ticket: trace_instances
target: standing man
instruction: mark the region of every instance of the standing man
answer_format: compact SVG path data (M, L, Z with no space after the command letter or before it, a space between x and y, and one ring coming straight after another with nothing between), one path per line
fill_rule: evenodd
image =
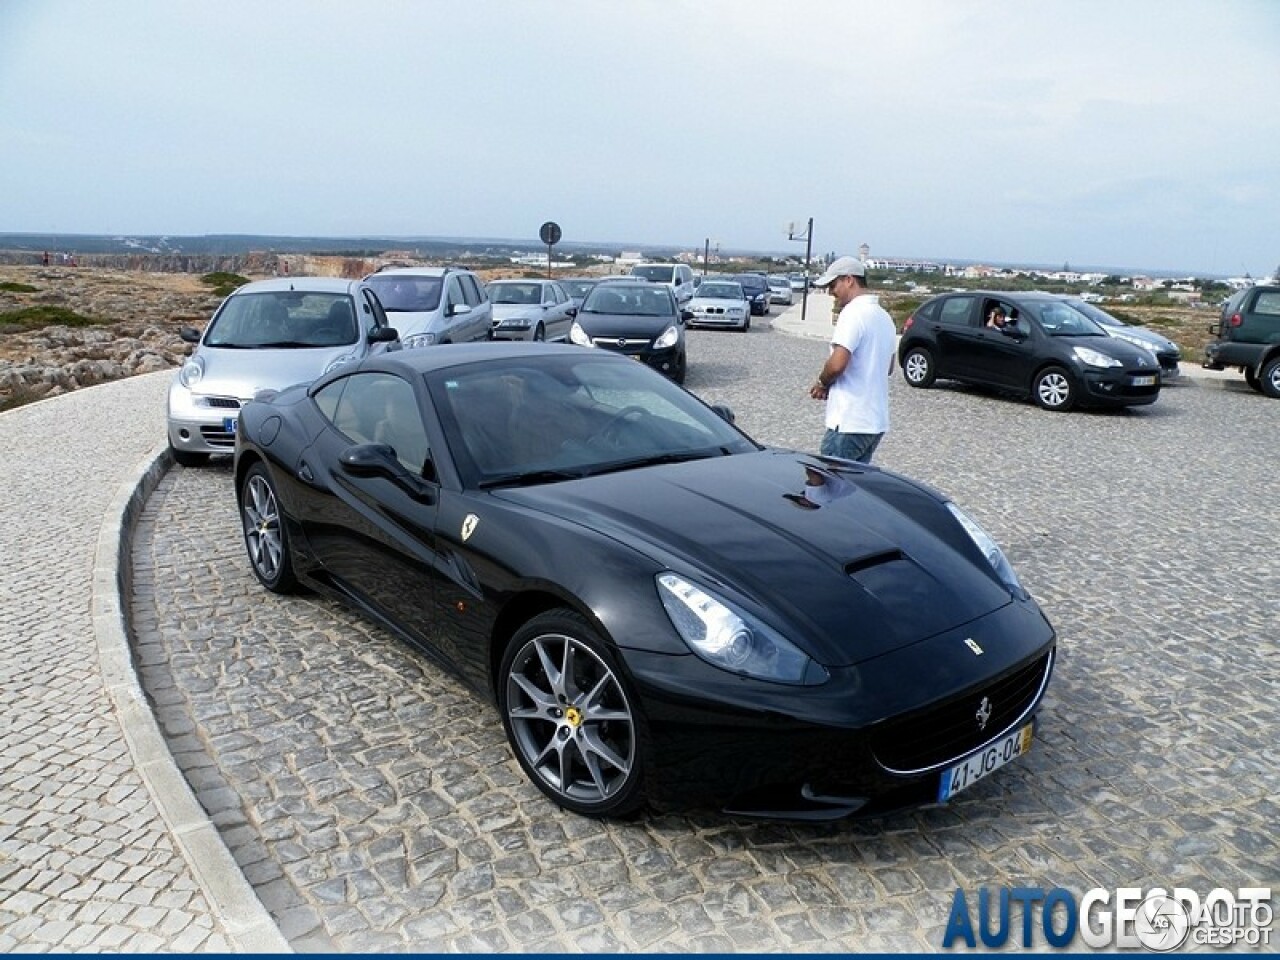
M889 426L888 389L896 343L896 329L891 318L867 287L865 265L860 259L842 255L813 284L820 289L830 289L839 313L833 332L829 357L809 392L812 399L825 400L825 433L820 446L821 454L870 464L873 453Z

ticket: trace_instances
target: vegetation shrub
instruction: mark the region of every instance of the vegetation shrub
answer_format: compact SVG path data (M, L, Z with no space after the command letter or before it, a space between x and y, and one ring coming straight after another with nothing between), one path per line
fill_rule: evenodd
M0 313L0 331L5 332L27 331L55 325L63 325L71 327L83 327L99 325L110 322L104 319L87 317L67 308L47 305L37 305L23 308L15 311Z
M211 287L214 294L221 297L229 296L237 288L249 282L248 278L233 273L222 271L206 274L201 277L201 282Z
M38 288L27 284L17 282L7 281L5 282L0 282L0 291L16 293L33 293L38 292Z

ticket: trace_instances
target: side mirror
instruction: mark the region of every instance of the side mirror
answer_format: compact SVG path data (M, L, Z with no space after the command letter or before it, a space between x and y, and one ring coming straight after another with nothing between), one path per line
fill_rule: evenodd
M683 322L687 322L691 321L694 317L693 312L687 309L683 309L680 314L680 318Z
M578 316L578 308L575 306L570 306L568 310L568 315L572 318Z
M388 343L393 342L399 339L398 329L385 326L381 326L371 329L367 336L368 343Z
M416 500L426 503L435 503L435 489L429 482L410 473L396 458L394 448L384 443L355 444L345 449L339 457L340 465L345 472L358 477L380 477L390 480ZM428 468L423 471L434 473L433 469Z
M454 304L449 306L447 312L447 316L451 317L464 315L470 313L471 309L470 305L464 304Z
M191 344L198 344L202 334L194 328L188 326L180 328L179 333L180 338L185 342Z
M735 416L731 408L724 404L716 404L711 406L712 410L725 421L731 424L735 423Z

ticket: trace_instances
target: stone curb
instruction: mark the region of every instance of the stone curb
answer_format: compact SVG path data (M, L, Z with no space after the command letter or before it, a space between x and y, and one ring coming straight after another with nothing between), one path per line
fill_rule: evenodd
M255 893L173 759L136 674L129 639L128 597L131 584L130 554L136 519L146 500L172 465L166 443L154 448L129 478L121 483L100 527L93 567L91 609L103 683L112 702L135 765L170 832L234 950L245 953L293 953L292 949Z

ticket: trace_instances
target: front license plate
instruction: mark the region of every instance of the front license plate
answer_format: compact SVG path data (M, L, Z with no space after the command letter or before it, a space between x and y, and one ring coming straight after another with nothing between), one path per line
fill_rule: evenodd
M1157 378L1153 375L1148 375L1146 376L1135 376L1131 378L1131 384L1134 386L1146 386L1155 385Z
M944 802L1013 760L1029 751L1033 739L1034 723L1029 723L985 748L972 754L942 773L937 797L938 802Z
M236 431L238 417L225 417L223 420L223 428L226 433L234 435Z

